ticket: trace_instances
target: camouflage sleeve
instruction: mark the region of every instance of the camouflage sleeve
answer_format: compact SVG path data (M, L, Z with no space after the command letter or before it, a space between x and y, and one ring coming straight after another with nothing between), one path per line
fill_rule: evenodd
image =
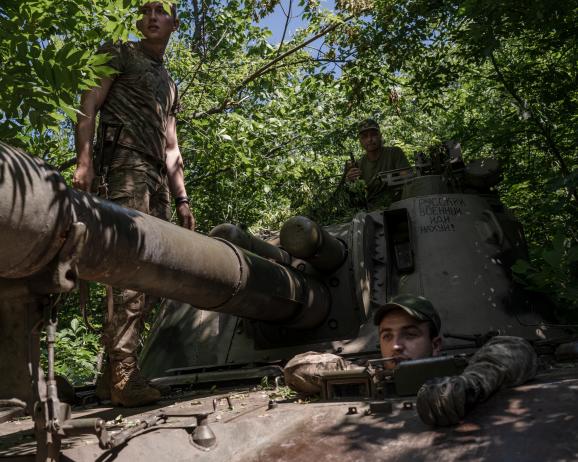
M313 395L321 392L321 380L319 374L322 371L339 371L346 370L355 365L336 355L328 353L320 353L311 351L294 356L287 364L284 369L284 376L286 385L296 391L305 395Z
M102 46L98 49L97 53L102 54L108 54L110 58L106 64L119 72L119 73L123 72L123 57L122 46L120 43L116 43L108 42Z
M501 387L513 387L524 383L535 376L537 368L537 356L530 344L524 338L508 336L498 336L493 338L473 355L468 366L462 374L476 383L480 387L478 401L485 400Z
M427 382L419 389L417 397L417 411L422 421L427 424L444 426L457 424L477 403L487 400L490 396L502 387L510 387L520 385L535 376L537 367L537 356L530 344L520 337L499 336L493 338L475 353L468 366L461 375L435 379Z

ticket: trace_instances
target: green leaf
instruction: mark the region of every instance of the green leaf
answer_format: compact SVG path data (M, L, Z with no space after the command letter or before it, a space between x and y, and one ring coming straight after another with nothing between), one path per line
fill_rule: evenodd
M567 254L567 259L568 263L573 263L578 261L578 246L575 246L568 249Z
M80 114L79 110L76 109L66 105L65 105L60 108L65 112L65 114L73 121L71 122L76 123L78 114Z
M112 56L108 53L98 53L94 55L93 55L90 60L90 64L96 67L96 66L100 66L109 62Z
M532 268L530 264L525 260L521 259L518 259L511 268L513 272L518 274L521 275L527 274Z
M542 256L545 262L549 264L552 268L556 269L560 269L563 255L563 248L555 248L551 250L547 250L542 253Z

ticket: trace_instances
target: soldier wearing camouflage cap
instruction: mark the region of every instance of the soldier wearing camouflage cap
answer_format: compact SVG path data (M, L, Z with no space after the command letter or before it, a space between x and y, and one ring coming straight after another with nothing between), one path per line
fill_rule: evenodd
M432 303L424 297L407 294L401 294L393 298L385 305L377 309L374 314L373 320L379 331L381 356L390 359L384 363L386 368L393 369L402 361L431 357L439 354L441 346L441 339L439 335L441 327L441 320ZM284 370L285 379L288 386L304 394L314 394L320 391L320 384L319 372L345 370L359 366L331 353L325 353L308 352L296 356L288 362Z
M392 298L386 305L377 309L374 315L374 323L378 327L382 357L392 359L384 364L386 368L395 368L400 362L439 355L442 341L440 336L441 322L439 315L431 302L424 297L410 294L402 294Z
M359 161L354 164L348 164L345 177L348 182L353 182L360 179L365 181L367 189L366 197L369 209L381 205L387 206L391 202L392 198L388 197L388 193L386 185L382 184L377 173L409 167L409 163L402 149L398 147L388 146L384 146L379 124L374 119L365 119L358 124L358 136L360 144L365 153Z
M193 230L195 225L184 183L183 163L177 140L176 115L179 106L176 86L163 65L163 56L171 34L179 27L175 4L170 7L162 2L143 2L141 9L142 16L136 25L144 37L141 41L105 45L99 52L109 55L108 65L117 72L111 77L103 77L98 86L82 94L81 111L76 129L77 166L73 179L74 186L85 191L98 189L92 183L97 173L99 194L122 206L132 208L168 221L171 217L170 194L174 197L177 216L183 227ZM97 395L103 399L111 398L113 403L131 407L148 404L161 398L160 391L144 380L140 373L137 362L137 350L146 315L151 305L142 293L116 288L113 292L114 304L104 325L103 342L111 364L97 383ZM97 141L93 160L93 142L97 113L101 113Z
M498 336L491 339L473 355L463 373L457 376L440 378L428 382L421 387L417 396L417 411L424 424L443 426L457 424L476 403L484 401L502 387L518 386L535 376L537 367L537 357L531 345L520 337ZM424 297L410 294L401 294L394 297L385 305L375 311L373 320L379 330L381 356L386 359L384 367L393 369L401 362L439 355L441 350L441 319L431 301ZM295 357L288 362L284 372L287 385L304 394L320 393L321 382L319 372L345 370L359 366L334 354L308 352Z

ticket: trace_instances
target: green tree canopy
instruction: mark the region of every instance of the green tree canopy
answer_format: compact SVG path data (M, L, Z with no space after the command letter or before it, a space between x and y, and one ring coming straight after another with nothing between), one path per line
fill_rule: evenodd
M340 0L330 12L314 0L282 0L287 16L298 14L305 25L293 34L283 33L281 43L273 43L261 20L279 6L279 0L187 0L178 5L182 26L167 50L166 63L180 90L182 111L179 115L178 135L186 166L186 179L200 231L206 232L220 222L243 223L253 230L274 229L292 214L308 214L324 223L347 218L353 211L341 205L343 165L351 153L360 156L354 129L357 120L370 116L381 122L386 142L403 147L409 156L443 140L460 139L466 159L496 156L502 163L503 177L498 193L524 224L532 256L531 262L516 266L517 276L536 290L548 292L566 306L576 306L578 264L577 197L578 178L577 7L575 1L496 0ZM94 52L105 40L125 40L132 34L138 0L4 0L0 6L0 137L64 167L64 175L70 175L74 157L71 128L76 116L79 94L110 73L104 57Z

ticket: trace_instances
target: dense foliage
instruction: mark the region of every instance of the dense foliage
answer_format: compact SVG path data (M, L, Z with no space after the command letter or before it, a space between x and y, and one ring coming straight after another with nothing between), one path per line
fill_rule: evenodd
M65 0L57 2L46 0L4 0L0 6L0 138L15 145L25 146L31 151L42 155L58 148L62 123L67 117L75 122L79 92L95 86L101 76L111 74L106 64L107 57L93 53L105 37L109 40L127 39L135 21L134 8L139 2L135 0Z
M466 159L493 156L503 163L502 199L524 223L532 259L514 266L516 277L531 289L547 293L559 303L562 318L576 319L578 294L578 178L577 7L574 1L412 0L338 1L331 13L312 0L282 2L286 11L303 19L305 26L294 34L284 33L282 43L273 43L261 22L279 3L275 1L188 0L179 6L182 28L167 50L166 64L178 84L183 106L179 118L179 140L186 164L186 179L200 231L205 232L222 221L246 225L254 232L277 228L286 217L302 212L324 222L350 217L342 179L343 166L350 154L360 155L353 129L357 120L371 115L382 123L385 140L402 147L411 155L447 138L461 140ZM64 167L65 176L71 174L71 128L79 93L110 72L94 50L105 40L127 39L134 21L135 0L64 0L56 4L47 0L6 0L0 7L0 137ZM75 348L81 327L69 321L64 335ZM65 310L73 310L75 303L71 301Z

